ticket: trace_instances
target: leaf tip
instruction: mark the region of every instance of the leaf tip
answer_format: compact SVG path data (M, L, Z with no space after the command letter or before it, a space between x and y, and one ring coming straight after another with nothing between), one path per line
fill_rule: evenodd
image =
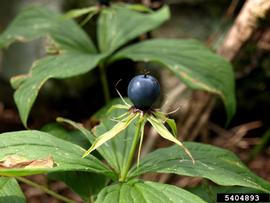
M189 157L192 161L193 165L195 164L195 161L192 155L188 149L183 145L181 147L183 148L185 152Z
M91 148L85 152L82 157L83 158L84 158L90 154L94 149L93 147L89 147Z
M87 152L85 152L82 157L83 158L84 158L90 154Z

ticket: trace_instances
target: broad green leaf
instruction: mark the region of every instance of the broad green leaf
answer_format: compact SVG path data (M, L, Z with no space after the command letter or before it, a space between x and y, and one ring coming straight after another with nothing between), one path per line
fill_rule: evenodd
M92 42L84 31L72 20L63 19L60 15L41 6L37 7L33 6L25 9L20 13L17 16L8 27L0 36L0 47L6 47L15 41L19 41L23 42L32 40L41 37L49 35L57 44L59 49L70 50L75 51L73 50L81 51L89 53L96 53L96 50Z
M49 173L48 176L50 179L63 181L67 185L75 192L79 195L87 202L93 202L93 200L100 191L105 187L108 182L108 178L104 176L97 174L87 172L75 171L70 171L66 172L61 172Z
M139 168L133 167L128 175L131 177L151 172L166 173L171 173L188 176L206 178L220 185L227 186L240 186L252 188L260 190L264 192L270 193L270 183L257 176L253 173L230 151L209 145L190 142L185 142L184 144L190 151L195 161L194 165L188 156L177 146L159 149L146 155L145 157L141 159L140 166Z
M76 130L69 131L63 127L63 126L58 123L51 123L42 127L41 131L43 131L55 136L58 138L65 140L78 145L85 149L87 149L91 146L89 141L80 131Z
M27 126L27 120L28 116L40 89L47 80L51 78L62 79L70 77L79 75L87 72L91 70L96 66L103 55L97 55L85 54L77 52L73 52L62 55L56 56L49 56L37 61L36 62L30 72L27 78L24 78L24 81L20 83L20 84L14 95L14 98L19 111L20 116L24 125Z
M3 203L25 203L26 201L24 195L21 190L20 187L15 178L7 177L0 177L0 202Z
M168 7L166 6L155 12L149 13L143 13L136 11L130 9L124 6L117 5L113 5L110 7L106 8L101 11L98 22L98 38L99 50L102 52L109 52L111 53L126 43L142 34L152 30L158 27L164 22L169 19L169 15L170 16Z
M96 203L127 203L125 202L132 203L154 203L152 202L159 203L207 203L197 196L185 190L175 186L171 185L139 180L133 180L124 183L120 183L106 187L99 193L97 198Z
M147 120L150 122L153 127L158 133L159 135L165 139L166 139L176 144L181 147L184 151L190 158L193 162L194 164L194 160L191 153L189 151L175 136L171 134L168 130L163 124L160 120L157 119L153 116L149 116Z
M138 114L129 114L128 117L118 122L113 128L106 132L101 135L100 135L96 138L92 144L92 146L87 150L83 156L84 157L85 157L93 151L102 145L106 142L110 140L116 136L121 132L127 128L132 122L133 121L138 117Z
M47 157L52 157L53 163L53 167L10 167L0 168L0 175L7 176L23 176L35 174L47 173L51 172L74 171L79 171L92 172L102 174L107 176L114 177L113 172L108 169L103 163L93 156L89 156L83 159L81 157L85 150L77 145L71 143L63 140L44 132L27 130L29 131L21 131L5 133L1 134L0 145L1 150L0 159L2 164L8 157L15 156L20 157L29 161L43 159Z
M154 62L159 63L170 70L189 87L206 91L219 95L225 104L228 120L230 120L235 112L236 105L235 96L234 77L231 65L226 60L212 52L201 43L195 40L158 39L149 40L130 46L119 51L112 57L111 62L118 59L129 58L135 61Z
M32 40L39 37L44 36L54 24L55 15L41 7L30 7L25 9L19 14L16 17L3 33L1 34L0 39L0 47L6 47L8 46L15 41L23 41L21 42Z
M83 198L87 202L91 202L95 197L100 190L104 187L108 181L108 178L102 175L87 172L79 171L66 171L64 172L57 172L49 173L48 176L50 179L59 180L64 182L75 192ZM91 145L89 141L93 141L94 139L92 134L80 124L70 120L62 118L57 118L57 122L68 124L79 130L68 131L62 126L58 123L49 124L43 127L42 130L51 134L57 137L71 142L79 145L85 149L88 149Z

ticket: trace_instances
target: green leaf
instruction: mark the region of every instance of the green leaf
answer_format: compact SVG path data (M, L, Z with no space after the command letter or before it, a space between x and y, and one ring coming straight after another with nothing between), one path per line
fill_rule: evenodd
M7 176L23 176L35 174L54 172L69 171L81 171L92 172L102 174L107 176L114 177L113 172L107 168L104 164L93 156L89 156L83 159L81 157L85 150L77 145L71 143L55 137L47 133L38 131L32 131L21 131L5 133L1 134L0 145L1 150L0 159L2 162L8 158L6 157L16 156L29 161L43 159L47 157L52 157L53 163L53 167L18 167L0 168L0 175Z
M113 5L113 6L106 8L102 10L98 22L98 40L99 48L101 52L110 52L110 53L114 51L118 48L126 43L142 34L152 30L158 27L164 22L169 19L169 15L170 16L168 7L166 6L155 12L149 13L143 13L136 11L130 9L124 6L117 5Z
M89 53L96 53L96 49L92 42L84 31L72 20L68 20L61 18L61 16L43 7L33 7L35 6L24 9L21 13L20 12L4 32L0 36L0 47L6 47L15 41L19 41L23 42L32 40L40 37L49 35L56 42L60 49L68 50L72 50L83 51Z
M240 186L252 188L260 190L264 192L270 193L270 184L253 173L230 151L209 145L189 142L184 142L185 146L189 149L195 161L194 165L187 155L176 146L160 149L146 155L141 161L139 169L133 167L128 175L130 177L152 172L165 173L171 173L188 176L206 178L220 185L229 186Z
M72 172L74 171L69 171L67 172L61 172L49 173L48 176L50 179L63 181L67 185L83 199L87 202L93 202L93 200L96 196L106 185L108 181L108 178L104 176L92 173L79 171Z
M21 190L20 187L15 178L7 177L0 177L0 202L5 203L25 203L26 201L24 195Z
M16 76L15 76L10 79L10 83L11 83L13 89L17 89L29 76L28 74L21 74Z
M188 86L194 89L198 89L214 93L220 96L225 104L228 120L230 120L235 112L236 105L235 96L235 90L234 77L231 65L226 60L212 52L201 43L195 40L158 39L148 40L125 48L116 53L116 55L112 57L111 61L118 60L124 58L129 58L135 61L154 62L160 63L163 66L171 71Z
M185 190L172 185L158 183L147 181L133 180L125 183L120 183L106 187L99 193L96 203L117 203L121 202L136 203L168 203L166 202L175 203L207 203L197 196Z
M120 103L124 102L120 99L114 99L108 104L93 115L91 119L96 120L99 124L92 129L92 132L85 128L79 123L77 123L68 119L61 118L57 118L57 121L61 123L65 123L70 125L79 130L83 134L85 135L88 140L92 143L94 143L95 139L105 133L109 131L117 124L117 120L126 116L130 113L126 107ZM132 124L125 129L112 139L107 141L105 144L97 148L97 150L104 159L109 163L110 167L114 169L115 173L120 174L126 163L128 158L129 152L135 132L135 126L134 128L135 121L133 121Z
M80 171L66 171L64 172L57 172L49 173L48 176L50 179L63 181L67 185L83 199L87 202L92 202L96 197L96 196L101 189L105 187L108 182L108 177L98 174ZM80 124L70 120L58 117L57 120L58 122L68 124L72 126L78 130L67 131L63 126L58 123L49 124L43 127L42 130L51 134L57 137L71 142L79 145L85 149L88 149L91 145L89 141L93 141L94 139L92 134Z
M14 95L14 98L19 111L20 116L24 125L27 126L27 120L31 109L37 96L39 91L42 86L47 80L51 78L62 79L70 77L79 75L87 72L91 70L96 66L103 55L97 55L85 54L77 52L73 52L62 55L56 56L49 56L40 60L36 61L27 78L24 79L20 84Z
M11 80L13 87L17 88L14 97L16 103L19 110L20 116L24 125L27 126L27 120L32 106L36 98L41 87L48 79L52 78L63 79L69 77L76 76L87 72L93 69L104 56L100 55L95 55L96 50L93 44L86 34L74 21L61 18L61 16L47 9L40 7L31 7L22 11L0 37L0 46L7 46L18 39L25 41L26 40L31 40L48 34L56 44L49 47L61 55L49 56L36 62L28 75L17 76Z
M90 143L89 141L80 131L76 130L69 131L64 128L63 126L58 123L51 123L42 127L41 131L47 132L48 133L56 137L70 142L80 146L85 149L87 149L90 147Z
M91 120L92 119L100 123L92 129L92 132L85 128L80 124L75 122L68 119L61 118L57 118L57 121L61 123L65 123L70 125L79 130L83 134L85 135L88 140L92 143L94 142L96 138L109 131L118 123L115 119L123 118L122 115L126 116L130 113L122 103L123 101L120 99L115 99L105 106L92 116ZM134 128L135 121L133 121L126 129L121 132L115 137L104 144L97 148L97 150L108 163L109 163L110 167L114 169L115 173L120 174L126 163L128 158L129 152L135 132L135 126Z

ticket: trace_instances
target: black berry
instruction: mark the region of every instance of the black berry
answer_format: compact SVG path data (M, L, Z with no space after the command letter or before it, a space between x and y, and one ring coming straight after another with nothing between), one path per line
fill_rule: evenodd
M154 103L158 98L160 94L160 86L157 80L157 79L152 76L148 75L138 75L133 78L130 82L128 86L128 91L127 91L129 99L131 100L136 108L144 111L150 109Z

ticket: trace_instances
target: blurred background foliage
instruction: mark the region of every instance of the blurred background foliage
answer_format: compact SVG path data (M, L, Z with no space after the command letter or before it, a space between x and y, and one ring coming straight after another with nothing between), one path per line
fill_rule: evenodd
M231 149L239 155L255 173L270 181L270 138L269 134L270 94L270 19L268 14L265 19L258 22L259 26L252 36L244 45L232 61L235 71L237 102L237 112L230 124L225 128L224 124L226 119L224 108L221 102L216 102L213 109L209 110L202 102L209 103L206 93L189 90L168 71L158 69L153 65L140 63L136 64L128 60L115 63L110 66L107 71L111 94L116 97L115 85L119 79L123 80L118 88L125 97L128 82L135 74L147 69L159 76L162 85L163 99L163 110L170 111L180 106L180 110L171 116L176 119L182 139L199 141L216 145ZM234 23L236 18L246 1L242 0L148 0L130 0L120 2L142 3L155 9L165 3L170 6L171 14L171 19L158 29L139 38L134 41L157 37L170 38L195 38L202 41L214 50L218 50L222 44L227 32ZM99 79L98 71L94 70L87 74L66 80L51 80L44 85L31 113L29 123L30 128L39 129L47 123L54 121L57 116L66 117L84 123L87 127L92 125L91 115L104 105L103 96ZM44 39L38 39L26 44L20 43L13 44L7 49L0 51L0 132L11 131L23 129L13 98L13 91L9 83L10 78L18 74L27 73L33 62L45 54L43 49ZM60 12L65 12L69 10L97 4L97 1L90 0L3 0L0 7L0 34L23 7L35 4L45 6ZM202 180L171 176L165 176L152 174L144 178L149 179L157 179L163 182L169 182L182 186L195 186ZM169 144L154 137L151 129L147 129L150 138L154 140L146 143L146 148L152 148ZM95 40L95 33L96 17L83 27ZM78 23L83 19L77 18Z

